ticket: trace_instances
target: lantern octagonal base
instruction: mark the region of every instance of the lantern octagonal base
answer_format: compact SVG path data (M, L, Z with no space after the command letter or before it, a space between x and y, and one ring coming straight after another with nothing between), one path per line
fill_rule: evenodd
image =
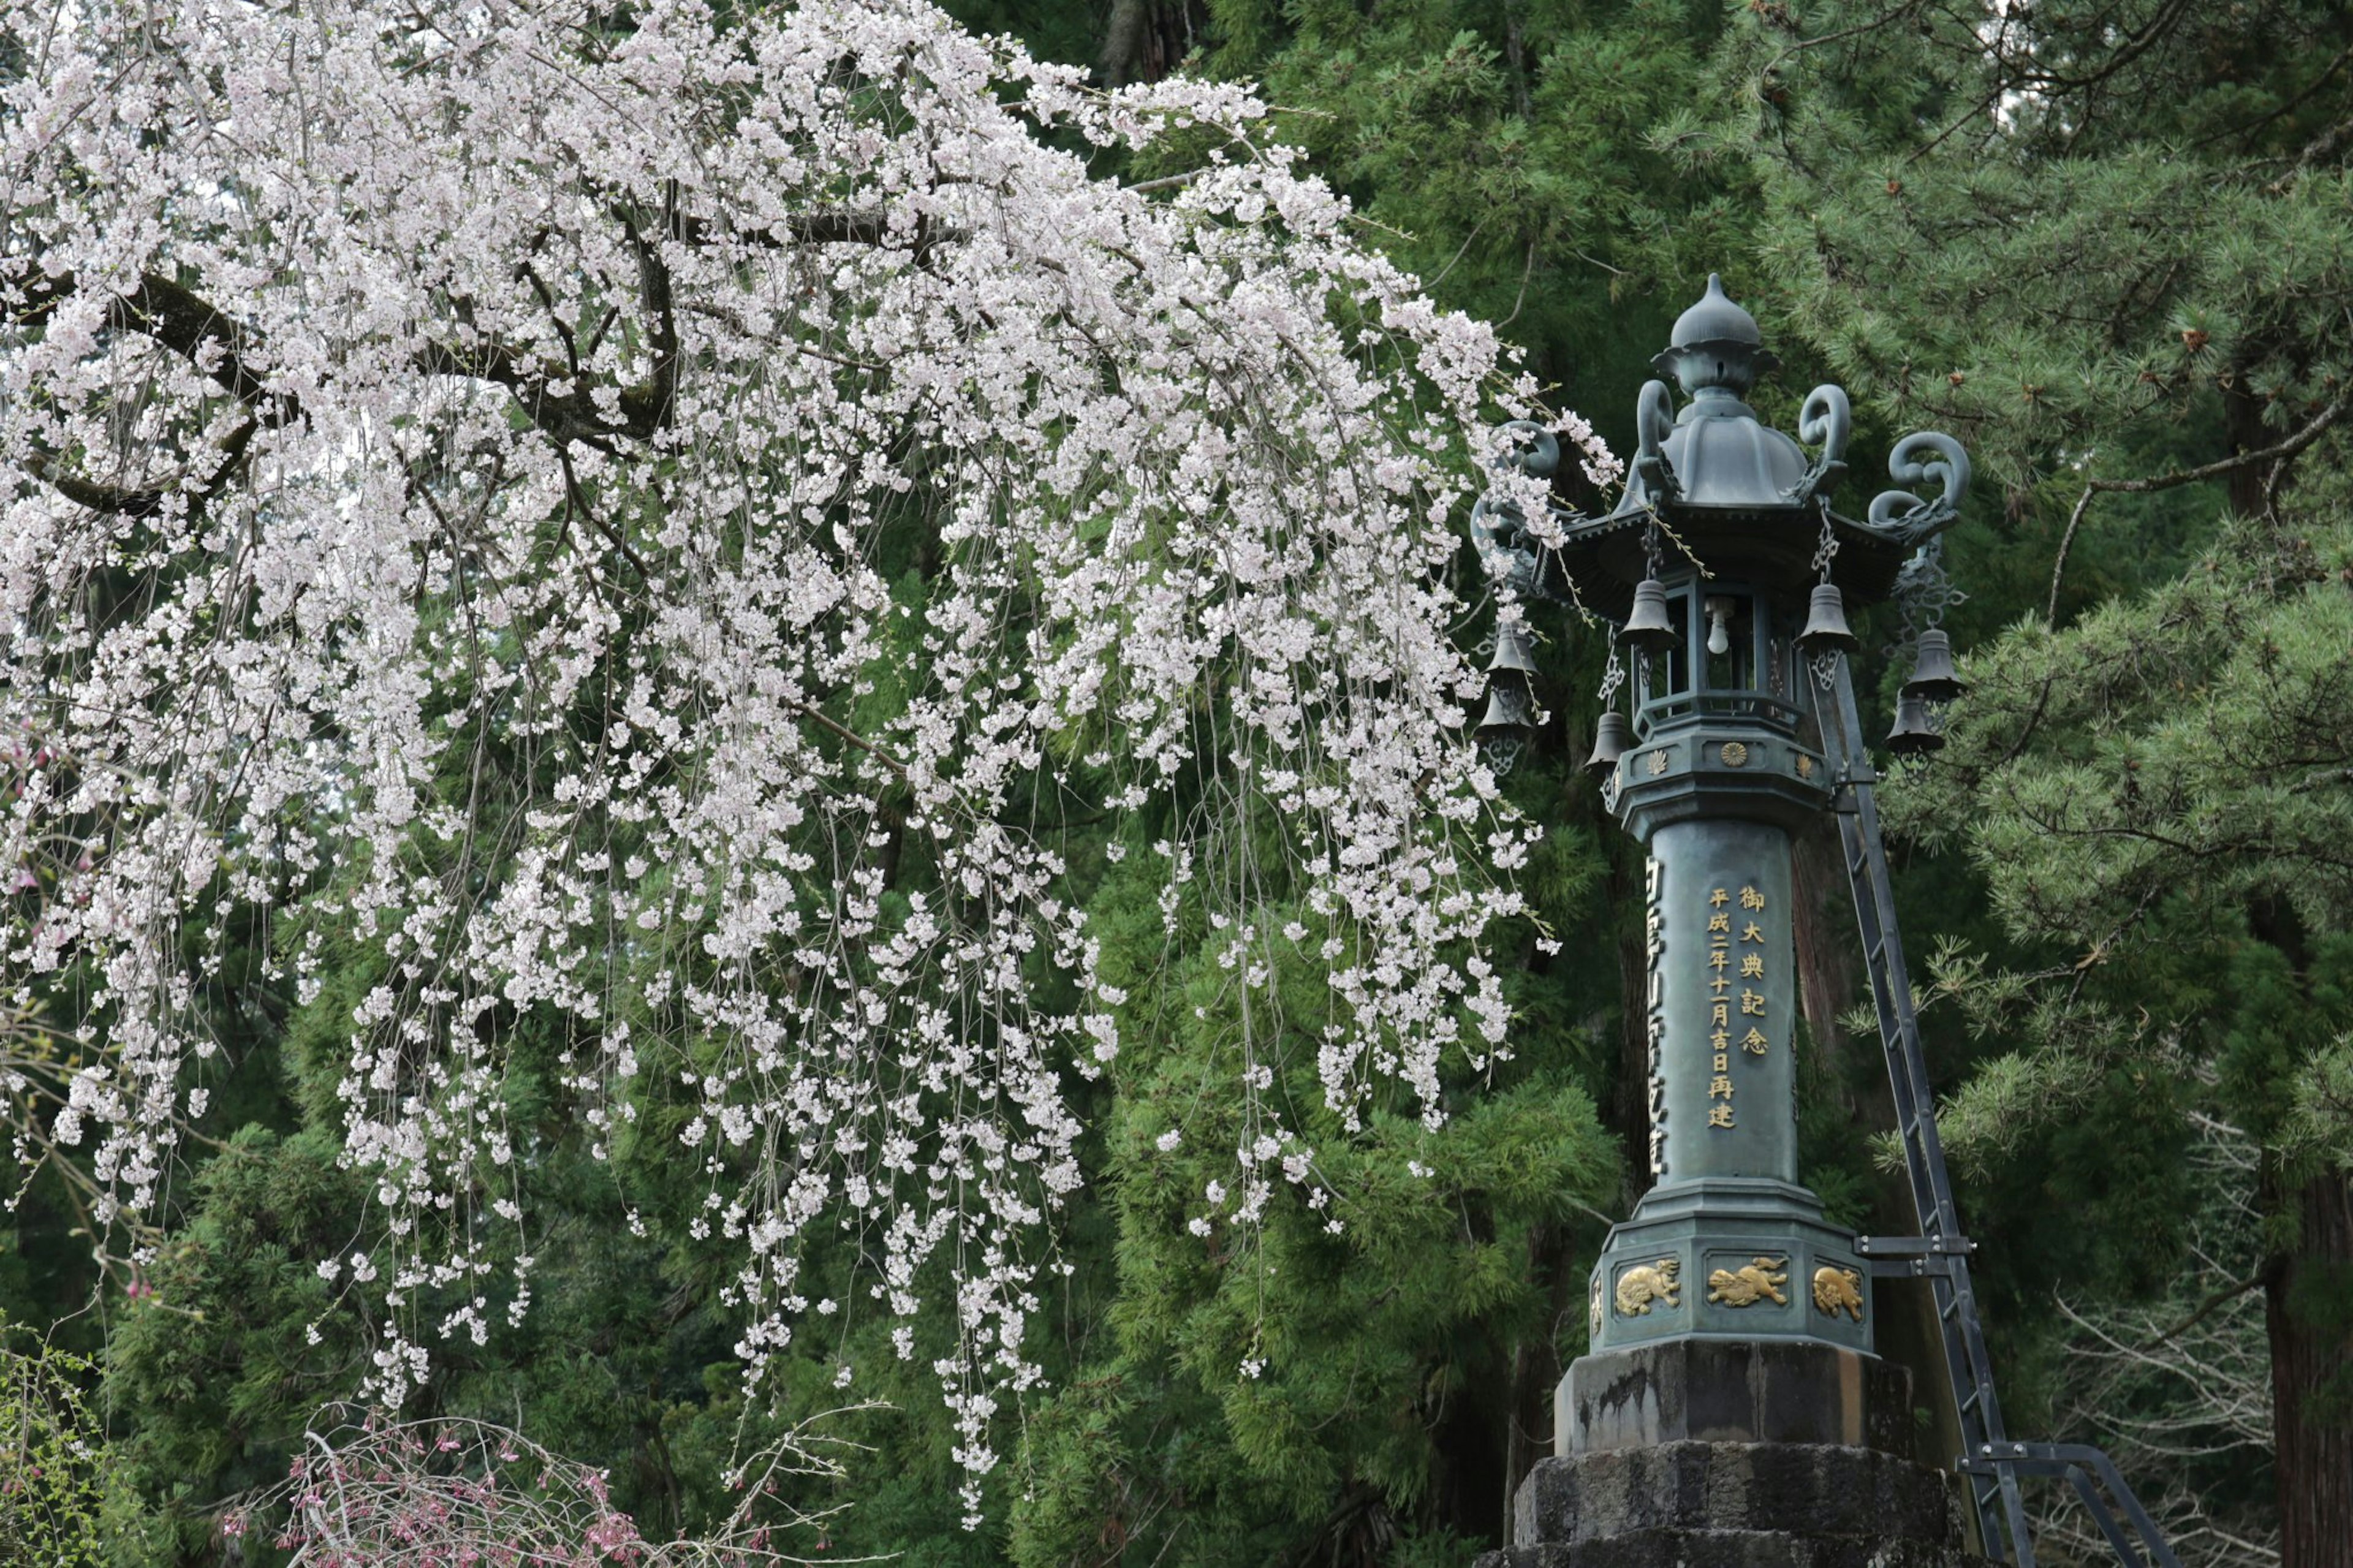
M1826 1224L1812 1193L1795 1184L1758 1178L1715 1178L1662 1185L1644 1196L1633 1218L1614 1227L1595 1266L1588 1286L1588 1344L1597 1352L1694 1336L1750 1341L1810 1342L1865 1354L1873 1348L1871 1281L1852 1234Z

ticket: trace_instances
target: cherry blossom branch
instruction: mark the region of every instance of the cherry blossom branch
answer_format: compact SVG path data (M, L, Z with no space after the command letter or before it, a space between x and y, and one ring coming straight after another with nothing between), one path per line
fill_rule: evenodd
M11 90L14 122L77 128L12 145L26 226L66 273L21 279L0 468L20 479L0 602L30 607L0 649L0 716L70 751L79 777L0 822L27 845L102 818L108 846L41 910L5 910L33 999L93 1038L90 1168L125 1215L161 1208L208 1038L186 1000L209 942L254 912L286 909L258 957L296 1005L320 1005L338 939L364 950L367 994L336 998L344 1157L375 1178L371 1233L333 1264L399 1295L362 1392L396 1408L491 1324L481 1280L512 1269L528 1310L532 1222L516 1176L513 1037L553 1028L575 1044L554 1070L591 1152L680 1162L700 1190L642 1225L722 1257L746 1385L807 1345L809 1237L858 1234L898 1354L917 1357L916 1320L944 1314L934 1367L976 1521L999 1425L1040 1373L1026 1354L1050 1225L1081 1181L1083 1100L1142 1008L1105 975L1092 855L1073 858L1046 803L1084 798L1103 813L1103 860L1149 855L1171 942L1206 943L1250 1131L1187 1222L1239 1240L1286 1202L1343 1225L1291 1099L1319 1089L1341 1139L1390 1098L1443 1117L1446 1074L1506 1050L1511 1018L1487 944L1534 839L1465 740L1451 520L1481 477L1488 399L1533 407L1486 329L1440 310L1358 237L1346 203L1301 173L1242 89L1179 80L1104 95L913 0L644 13L626 50L608 49L575 0L515 0L487 32L437 0L399 17L358 0L299 7L74 8ZM50 453L197 450L232 438L219 387L259 429L202 516L167 497L138 528L93 518ZM1124 191L1059 146L1128 147L1188 124L1245 151L1166 194ZM153 270L178 280L117 321L73 289ZM1303 962L1329 982L1294 997L1274 976Z

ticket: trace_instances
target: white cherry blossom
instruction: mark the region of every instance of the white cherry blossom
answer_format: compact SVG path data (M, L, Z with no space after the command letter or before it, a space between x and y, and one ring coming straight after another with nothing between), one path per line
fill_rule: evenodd
M740 7L445 1L0 6L14 76L1 89L0 717L6 741L5 983L23 1027L63 1044L8 1064L20 1161L81 1141L106 1219L151 1215L214 1047L198 992L232 931L262 932L293 995L323 1005L331 934L373 944L381 971L353 1009L342 1092L347 1159L374 1178L382 1231L348 1265L395 1300L368 1393L396 1405L442 1341L482 1338L488 1277L532 1268L507 1072L520 1020L570 1041L562 1069L599 1147L645 1137L649 1102L691 1103L674 1154L705 1174L696 1231L731 1243L749 1375L793 1340L803 1237L844 1215L875 1238L871 1311L946 1313L959 1348L936 1368L976 1482L998 1408L1038 1376L1023 1348L1043 1229L1080 1178L1068 1084L1117 1058L1121 1010L1051 820L1060 808L1163 814L1194 778L1153 863L1226 943L1236 1078L1253 1097L1283 1038L1263 991L1280 952L1321 953L1332 990L1313 1048L1330 1103L1352 1116L1381 1080L1402 1080L1434 1121L1441 1064L1500 1052L1508 1018L1482 934L1516 901L1482 866L1528 843L1466 739L1456 529L1490 417L1531 412L1487 328L1437 309L1360 239L1345 204L1271 140L1248 91L1182 79L1106 94L909 0ZM1312 1185L1314 1153L1261 1102L1231 1181L1247 1219L1273 1176ZM1108 176L1114 152L1159 147L1183 169L1144 191ZM1270 854L1304 900L1269 909ZM1561 424L1592 467L1610 460L1582 424Z

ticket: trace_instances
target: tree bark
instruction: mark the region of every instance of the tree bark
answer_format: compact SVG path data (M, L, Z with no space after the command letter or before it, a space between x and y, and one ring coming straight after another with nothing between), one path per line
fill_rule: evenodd
M2275 1467L2283 1568L2353 1568L2353 1177L2333 1172L2282 1195L2284 1207L2295 1215L2300 1230L2295 1250L2274 1263L2265 1285L2266 1321L2271 1351L2276 1453Z
M1513 1544L1514 1500L1520 1485L1538 1460L1551 1455L1553 1397L1564 1370L1556 1347L1555 1328L1573 1307L1582 1280L1570 1267L1568 1238L1562 1228L1546 1221L1531 1226L1527 1243L1529 1279L1546 1299L1547 1314L1539 1331L1525 1336L1514 1345L1505 1414L1506 1426L1497 1539L1506 1545Z
M1832 819L1826 813L1807 830L1794 837L1793 871L1796 898L1793 934L1799 981L1801 1011L1808 1031L1825 1062L1841 1061L1848 1045L1836 1019L1839 1011L1862 994L1861 954L1851 889L1844 869L1842 846ZM1882 1095L1857 1110L1883 1124L1893 1124L1892 1100Z
M2236 364L2222 394L2226 443L2230 456L2259 451L2274 443L2275 437L2263 424L2263 405L2255 395L2250 375L2243 365ZM2226 483L2230 510L2242 517L2253 517L2262 510L2266 473L2262 464L2253 464L2232 471Z
M1884 1047L1875 1033L1852 1039L1837 1024L1840 1010L1870 995L1842 844L1833 822L1827 815L1794 840L1795 938L1802 1013L1815 1049L1832 1082L1866 1084L1849 1103L1858 1136L1895 1129L1894 1095L1884 1067ZM1933 1292L1925 1281L1885 1279L1875 1282L1877 1353L1911 1372L1913 1405L1933 1413L1933 1423L1917 1432L1915 1459L1936 1468L1947 1468L1961 1453L1959 1415L1945 1358L1942 1325ZM1873 1226L1879 1234L1910 1236L1920 1231L1907 1172L1881 1173L1873 1190ZM1868 1056L1870 1067L1852 1071L1856 1052ZM1965 1522L1974 1542L1978 1521L1971 1516Z
M1149 0L1113 0L1106 22L1096 69L1100 79L1107 88L1125 85L1144 75L1141 68L1152 17Z

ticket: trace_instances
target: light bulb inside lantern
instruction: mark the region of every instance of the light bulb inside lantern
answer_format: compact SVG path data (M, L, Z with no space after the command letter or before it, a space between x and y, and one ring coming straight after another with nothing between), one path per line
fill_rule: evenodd
M1729 609L1720 600L1710 605L1711 626L1706 644L1707 650L1711 655L1721 656L1729 651L1728 624Z

